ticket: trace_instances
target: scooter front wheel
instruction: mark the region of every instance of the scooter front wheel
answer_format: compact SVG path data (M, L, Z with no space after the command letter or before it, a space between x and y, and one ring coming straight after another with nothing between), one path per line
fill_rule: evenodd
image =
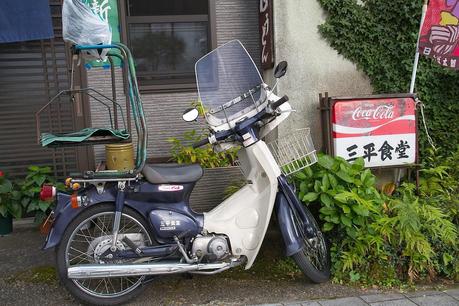
M142 288L144 276L128 277L96 278L82 279L68 279L67 274L67 269L72 266L82 264L104 264L101 256L111 245L115 205L110 203L96 205L85 210L72 221L65 230L62 240L56 251L57 270L61 282L76 299L86 304L103 305L115 305L124 303L138 295ZM119 236L127 236L141 246L151 245L152 240L147 230L148 226L140 215L132 209L124 207L120 223ZM125 249L130 248L118 239L117 249Z
M330 277L330 257L328 245L315 219L308 209L304 206L304 210L310 222L310 227L308 230L308 236L306 234L306 229L297 211L293 210L292 214L293 222L300 237L302 238L304 246L303 246L302 250L291 256L303 273L314 283L320 283L328 281ZM307 238L311 237L311 232L313 237Z

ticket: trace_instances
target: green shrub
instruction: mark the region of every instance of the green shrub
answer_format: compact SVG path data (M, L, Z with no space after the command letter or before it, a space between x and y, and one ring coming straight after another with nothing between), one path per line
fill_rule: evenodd
M8 215L12 216L16 218L20 218L22 214L22 209L19 201L14 200L18 192L13 188L15 187L11 180L7 179L6 175L1 171L0 172L0 216L7 217Z
M55 180L51 175L51 167L46 167L30 166L28 169L27 176L22 180L13 182L7 179L3 176L0 176L0 214L4 216L8 213L17 219L21 218L24 214L34 214L35 218L35 222L40 223L45 217L47 212L53 208L54 202L46 202L40 200L39 195L42 185L47 183L57 185L58 189L63 190L64 188L63 184L57 184Z
M193 148L191 144L200 140L207 136L203 133L198 134L195 130L184 132L183 140L176 138L171 138L167 140L172 144L171 150L172 160L178 163L198 163L205 168L209 168L224 167L234 165L237 155L238 148L235 148L221 152L215 152L210 144L199 148Z
M379 192L375 186L375 177L369 169L364 169L362 158L351 164L339 157L334 158L320 154L318 163L296 174L295 179L299 192L300 199L314 211L318 211L323 231L327 233L331 243L332 267L335 282L347 282L374 283L391 286L407 280L411 281L440 274L452 278L458 276L458 251L456 242L458 238L458 224L451 221L454 210L445 209L451 199L443 186L436 185L438 177L447 175L443 167L426 169L423 184L430 186L429 194L425 193L420 196L415 196L413 183L404 183L391 197ZM421 193L425 191L421 186Z

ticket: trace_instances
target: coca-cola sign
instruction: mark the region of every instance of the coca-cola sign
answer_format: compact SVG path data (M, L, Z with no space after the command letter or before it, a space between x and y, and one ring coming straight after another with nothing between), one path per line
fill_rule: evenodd
M340 156L351 162L358 157L363 157L367 167L395 166L399 165L414 164L416 157L416 104L413 97L387 98L382 98L378 96L362 99L334 98L331 109L333 148L335 156Z
M352 115L353 120L359 120L380 119L389 119L393 118L394 113L393 112L393 105L380 105L375 108L371 108L365 109L362 107L357 107L354 111Z

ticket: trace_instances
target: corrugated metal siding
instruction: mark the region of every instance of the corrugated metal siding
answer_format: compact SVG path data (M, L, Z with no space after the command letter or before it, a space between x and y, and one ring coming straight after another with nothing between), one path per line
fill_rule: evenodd
M76 169L76 155L74 149L61 149L55 150L42 148L36 142L35 112L48 102L48 100L58 92L69 87L68 70L64 44L62 40L60 11L61 7L60 1L50 1L55 33L55 38L51 40L4 44L0 46L0 169L9 172L11 176L19 177L24 175L28 166L33 165L45 165L54 166L55 176L62 176ZM43 115L41 124L44 130L57 132L61 131L65 132L73 129L73 110L69 99L63 99L62 103L55 104Z
M222 202L226 188L233 183L237 183L244 179L240 170L239 167L224 167L226 168L205 169L203 177L198 181L191 195L190 202L192 209L197 212L207 212Z
M258 22L259 0L216 0L216 18L217 44L220 45L232 40L237 39L241 41L254 60L258 67L260 67L260 54L259 35Z
M142 94L142 98L146 115L149 135L148 157L165 157L170 156L170 145L166 140L171 137L181 137L186 130L199 129L203 127L194 123L186 123L181 118L184 109L188 108L192 101L196 100L198 95L196 91L190 92L146 94ZM230 40L238 39L243 43L258 66L260 61L258 22L258 0L216 0L216 25L217 45L223 44ZM111 97L111 88L109 76L109 71L102 68L93 68L88 71L88 84L101 90ZM107 122L106 116L99 105L91 102L91 117L93 126L100 126ZM118 96L123 97L121 71L117 69L117 80ZM97 161L104 158L103 147L95 147Z

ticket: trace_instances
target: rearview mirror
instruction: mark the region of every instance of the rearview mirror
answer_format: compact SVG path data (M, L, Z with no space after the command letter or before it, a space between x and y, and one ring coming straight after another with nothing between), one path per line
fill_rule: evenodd
M288 63L285 61L281 61L276 67L274 73L274 77L276 78L280 78L284 76L286 74L287 70Z
M195 108L188 108L190 109L186 109L183 114L182 117L184 121L189 122L196 121L199 115L199 113L197 109Z

